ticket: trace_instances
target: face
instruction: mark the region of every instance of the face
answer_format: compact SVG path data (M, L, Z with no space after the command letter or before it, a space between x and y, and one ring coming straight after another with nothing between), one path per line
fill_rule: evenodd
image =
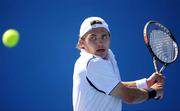
M87 52L101 57L102 58L106 59L108 54L108 51L110 43L110 39L109 32L104 28L97 28L93 29L86 33L84 37L86 38L82 41L82 43L84 48Z

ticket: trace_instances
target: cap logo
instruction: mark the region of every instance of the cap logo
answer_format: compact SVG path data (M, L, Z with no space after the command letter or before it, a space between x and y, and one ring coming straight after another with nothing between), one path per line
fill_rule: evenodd
M97 24L102 24L102 22L98 20L95 20L90 23L92 25L90 26Z

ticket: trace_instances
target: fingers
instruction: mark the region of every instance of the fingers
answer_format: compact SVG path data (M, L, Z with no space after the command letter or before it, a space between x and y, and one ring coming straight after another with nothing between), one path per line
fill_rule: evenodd
M163 84L161 83L156 83L157 85L157 90L156 88L157 94L156 99L158 99L158 100L163 98L163 93L164 95L163 91L164 93L163 88Z
M155 73L156 82L162 82L163 83L165 79L165 76L163 74L159 73Z
M154 72L155 73L151 74L150 78L149 76L147 80L148 87L150 87L154 84L158 82L160 82L164 83L165 77L163 74Z
M156 83L158 88L163 88L164 84L165 83Z
M156 82L158 83L156 83L152 86L150 87L156 90L157 91L162 91L164 87L164 83Z
M149 79L156 78L165 79L165 77L162 73L158 73L154 72L149 78Z
M155 89L157 92L157 96L156 96L158 100L163 98L163 93L164 95L163 90L164 86L165 76L161 73L153 73L152 76L155 80L155 81L152 87L151 88Z

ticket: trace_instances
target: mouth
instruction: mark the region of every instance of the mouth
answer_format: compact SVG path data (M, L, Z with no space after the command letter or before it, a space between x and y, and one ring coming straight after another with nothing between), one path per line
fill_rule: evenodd
M101 53L105 52L105 49L100 49L96 50L97 52Z

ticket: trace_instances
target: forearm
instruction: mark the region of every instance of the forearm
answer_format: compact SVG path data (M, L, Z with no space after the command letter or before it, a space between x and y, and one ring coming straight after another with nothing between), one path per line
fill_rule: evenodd
M122 82L126 87L133 88L137 88L136 83L135 81L129 81L127 82Z
M145 78L142 79L134 81L125 82L121 82L127 87L134 88L141 88L146 89L150 88L151 84L150 81L149 81Z
M127 87L127 82L126 84L120 83L114 88L114 89L111 93L111 95L115 96L120 98L125 102L132 104L140 103L148 99L148 94L146 90L139 88ZM133 86L134 83L135 82L132 82L133 84L130 84Z
M138 88L130 88L128 92L127 93L127 98L129 98L129 101L124 101L130 104L136 104L141 103L147 100L148 98L148 94L146 90Z

